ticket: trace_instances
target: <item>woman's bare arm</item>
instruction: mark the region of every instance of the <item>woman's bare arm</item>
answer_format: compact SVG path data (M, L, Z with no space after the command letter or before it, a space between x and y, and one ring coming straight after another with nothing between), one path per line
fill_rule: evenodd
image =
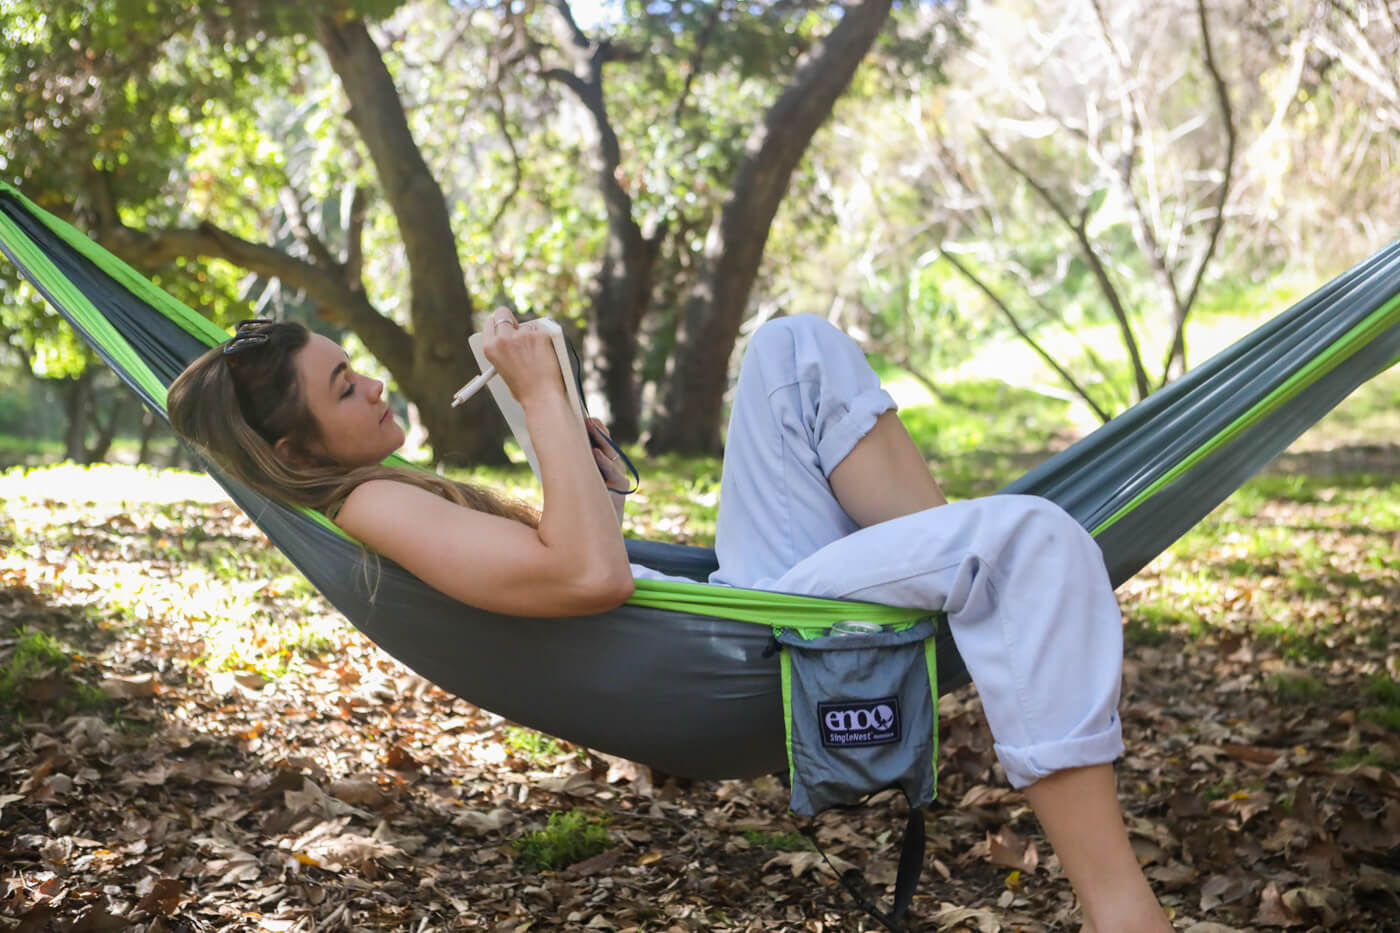
M557 531L548 537L520 522L455 505L422 488L389 480L372 480L356 488L337 515L338 524L367 547L404 567L432 587L477 608L518 616L566 616L590 614L614 608L630 596L634 585L626 559L613 556L605 535L561 536ZM621 548L621 536L609 507L606 530Z
M539 463L544 500L538 528L456 506L426 491L389 480L365 482L350 495L336 518L339 525L367 546L405 567L430 585L462 601L484 609L523 616L559 616L589 614L615 607L632 595L633 583L616 511L600 476L585 429L569 405L549 335L525 327L495 326L482 350L521 404ZM507 315L499 323L514 325Z

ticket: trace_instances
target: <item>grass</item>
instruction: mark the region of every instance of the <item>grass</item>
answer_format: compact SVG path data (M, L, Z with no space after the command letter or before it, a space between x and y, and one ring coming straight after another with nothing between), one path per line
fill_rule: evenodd
M744 840L752 846L781 851L815 851L815 846L811 839L798 832L773 832L757 830L747 830L743 832Z
M1335 768L1342 770L1357 766L1395 769L1397 765L1396 761L1386 756L1380 749L1372 747L1355 749L1344 752L1336 757L1333 762Z
M75 659L55 637L46 632L20 627L12 650L0 669L0 718L16 725L28 714L52 710L63 714L75 710L100 709L106 702L105 695L96 687L76 677L64 676Z
M1400 681L1395 680L1384 674L1376 674L1368 684L1365 691L1366 698L1375 702L1361 709L1361 717L1400 734Z
M558 740L551 736L520 726L507 726L505 732L505 746L518 757L531 763L546 764L559 757L568 754L568 749Z
M1275 673L1268 679L1268 686L1281 701L1288 703L1302 703L1322 697L1327 691L1326 686L1314 676L1306 674Z
M513 845L522 865L529 870L558 870L599 854L605 850L611 842L611 838L602 820L592 817L581 809L551 813L545 828L528 832L514 841Z

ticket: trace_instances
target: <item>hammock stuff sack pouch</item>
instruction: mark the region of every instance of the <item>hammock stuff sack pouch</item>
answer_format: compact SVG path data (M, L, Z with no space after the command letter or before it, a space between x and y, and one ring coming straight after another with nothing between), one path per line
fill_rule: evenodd
M860 906L891 929L897 929L913 898L923 863L925 834L922 808L936 797L938 730L935 619L927 617L908 624L884 626L863 620L843 620L824 632L778 627L773 638L780 650L782 690L791 793L790 808L799 815L811 817L831 808L859 806L871 795L891 787L902 792L909 807L891 908L887 913L868 900L844 874L839 879Z
M769 650L774 626L824 630L843 618L906 625L927 612L678 582L640 581L629 603L600 616L563 619L519 619L481 611L438 593L386 560L373 598L361 571L362 549L317 513L287 507L250 491L215 470L210 472L268 537L347 619L390 654L443 688L504 717L588 747L696 778L742 777L779 771L786 767L779 661ZM1400 246L1391 245L1341 276L1004 490L1050 497L1095 534L1115 585L1130 577L1354 389L1400 357ZM164 416L165 388L195 356L229 336L71 226L0 183L0 250L154 412ZM716 566L710 549L629 539L631 560L700 581ZM952 689L968 679L944 621L935 636L940 690Z
M833 807L857 805L876 791L898 787L913 808L928 804L936 795L937 687L934 620L926 618L906 626L882 626L866 622L839 622L826 632L814 635L790 628L778 628L774 639L781 648L781 679L791 787L791 810L808 817Z

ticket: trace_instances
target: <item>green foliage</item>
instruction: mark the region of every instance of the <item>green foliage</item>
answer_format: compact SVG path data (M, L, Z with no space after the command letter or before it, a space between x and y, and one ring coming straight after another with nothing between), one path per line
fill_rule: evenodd
M584 811L575 809L551 813L544 829L531 831L514 841L514 847L523 866L531 870L558 870L598 854L605 850L611 841L603 820L592 818Z
M555 738L528 728L517 726L506 726L505 746L512 752L527 761L542 763L566 754L566 748Z
M0 702L8 704L14 701L23 682L61 671L69 665L71 659L54 637L42 631L22 629L18 633L18 639L9 660L0 671Z

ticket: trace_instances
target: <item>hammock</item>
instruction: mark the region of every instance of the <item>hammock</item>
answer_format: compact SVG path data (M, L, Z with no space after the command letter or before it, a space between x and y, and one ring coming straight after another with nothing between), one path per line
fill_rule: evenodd
M769 622L812 628L851 618L887 622L911 620L927 612L697 584L640 580L630 602L604 615L563 619L519 619L479 611L438 593L386 560L372 601L360 571L361 548L321 515L267 500L212 468L210 472L267 536L348 620L389 653L441 687L502 716L582 745L696 778L745 777L786 768L777 658L768 656ZM1400 247L1398 242L1359 264L1228 349L1002 490L1048 497L1066 509L1098 538L1115 586L1138 571L1363 382L1400 360ZM0 184L0 249L154 411L164 415L165 388L191 359L229 336L81 234L8 187ZM629 539L632 561L701 580L716 565L709 549ZM941 690L968 682L944 621L937 636Z

